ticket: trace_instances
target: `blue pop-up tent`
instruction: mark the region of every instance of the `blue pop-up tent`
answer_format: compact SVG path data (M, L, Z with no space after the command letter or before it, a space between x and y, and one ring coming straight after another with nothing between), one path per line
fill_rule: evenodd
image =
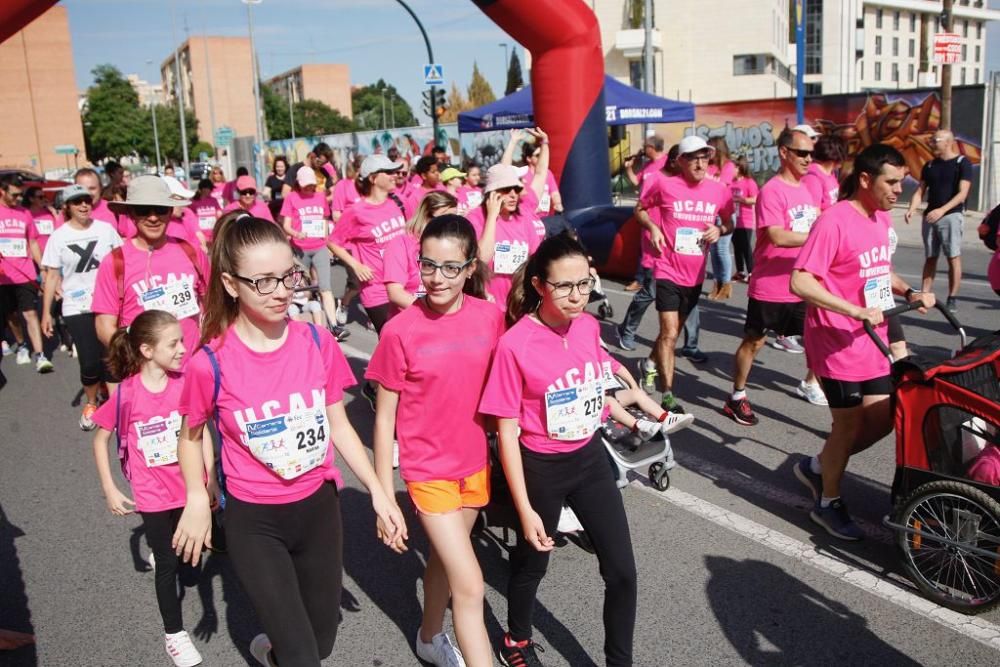
M695 119L695 108L693 104L671 100L643 92L606 75L604 94L607 125L621 125L647 123L689 122ZM535 125L533 113L531 87L527 86L519 91L476 109L458 114L459 133L470 133L531 127Z

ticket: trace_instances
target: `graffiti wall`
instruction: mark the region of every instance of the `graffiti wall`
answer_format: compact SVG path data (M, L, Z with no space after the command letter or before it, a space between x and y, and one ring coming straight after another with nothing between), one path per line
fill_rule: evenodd
M937 89L918 89L898 92L875 92L807 98L805 102L805 121L822 133L843 137L848 144L850 157L872 143L886 143L895 147L905 156L910 175L918 177L923 165L933 157L928 140L940 126L940 101ZM669 145L692 133L705 138L723 136L733 154L747 156L758 180L764 182L780 167L775 140L782 129L796 124L795 99L790 98L705 105L697 105L695 126L677 124L657 126ZM983 86L964 86L954 88L952 128L958 141L959 151L974 165L974 178L970 201L978 201L979 167L981 161L985 91ZM903 198L907 201L917 182L908 177Z

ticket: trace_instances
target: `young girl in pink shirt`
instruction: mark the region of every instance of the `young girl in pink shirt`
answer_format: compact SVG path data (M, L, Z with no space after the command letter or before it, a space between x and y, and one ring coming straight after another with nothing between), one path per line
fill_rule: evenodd
M388 496L393 493L392 449L394 432L398 440L400 472L431 545L424 577L424 618L415 643L418 658L437 665L461 664L460 657L470 666L492 666L492 654L483 618L483 576L468 536L481 508L489 502L489 473L484 421L477 408L495 344L504 330L503 315L486 300L473 227L464 218L450 213L429 221L416 248L419 253L419 274L426 294L386 324L365 376L378 384L375 435L376 470ZM460 654L442 630L444 615L450 599ZM400 552L406 549L401 540L392 546Z
M340 614L343 539L339 502L340 473L334 462L334 446L369 492L387 544L405 536L405 523L394 500L387 497L345 412L342 392L356 381L333 335L309 323L288 321L287 311L294 290L303 280L283 230L263 218L222 219L217 225L210 284L202 326L202 344L186 367L180 410L182 417L178 456L186 487L186 503L173 538L173 547L185 560L197 565L203 545L212 546L210 495L204 484L205 467L201 451L202 435L208 420L214 420L221 438L221 463L226 479L226 537L230 559L265 631L251 642L250 653L263 665L307 665L315 667L332 652Z
M155 592L164 628L166 650L177 667L198 665L202 659L183 627L181 607L177 592L177 581L180 561L170 543L186 500L185 486L177 460L177 439L181 421L180 408L183 381L179 372L185 352L181 328L175 316L160 310L148 310L134 319L128 329L119 329L112 337L108 353L108 364L115 377L124 378L111 397L92 417L98 428L93 443L96 466L108 508L115 516L125 516L135 511L140 514L155 563ZM118 454L124 475L130 482L133 498L129 498L116 487L109 464L108 445L112 431L118 432ZM218 498L211 441L207 438L199 451L207 475L206 494L210 508L214 509Z
M627 519L598 431L609 410L603 400L605 388L623 369L601 346L599 322L584 311L594 285L585 249L568 235L562 234L544 240L518 275L508 305L509 329L500 339L480 405L481 413L497 417L501 460L521 526L517 546L511 557L511 577L508 584L508 631L498 647L505 664L536 664L532 635L532 615L537 590L546 569L562 507L565 502L576 514L594 545L605 586L604 614L606 664L631 666L637 591L637 578Z

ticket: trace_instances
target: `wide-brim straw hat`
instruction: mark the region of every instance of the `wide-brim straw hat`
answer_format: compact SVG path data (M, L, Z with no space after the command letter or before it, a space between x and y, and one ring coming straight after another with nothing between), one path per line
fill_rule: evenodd
M153 175L142 175L130 181L127 188L126 202L114 201L108 202L109 208L116 213L125 213L130 206L152 206L181 207L190 205L189 201L172 193L167 183L163 178Z

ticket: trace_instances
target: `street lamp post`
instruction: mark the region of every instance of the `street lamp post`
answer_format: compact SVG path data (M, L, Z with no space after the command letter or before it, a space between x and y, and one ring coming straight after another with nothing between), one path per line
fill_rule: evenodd
M175 47L174 54L175 80L175 89L179 104L179 124L180 128L184 173L185 179L190 179L190 164L187 140L185 112L185 93L181 75L179 56L179 49ZM174 8L174 3L171 1L171 10L172 28L175 42L176 44L176 26Z
M293 142L293 151L294 149L294 144L296 137L294 122L293 104L292 79L290 76L286 81L287 81L290 120L291 138Z
M162 173L162 167L161 156L156 115L156 100L151 97L150 102L150 107L152 115L152 119L157 169L158 174ZM146 60L147 65L151 66L153 62L152 60Z
M428 55L429 64L434 64L434 57L430 41L424 28L418 17L404 0L396 0L410 15L416 23L425 43ZM438 139L439 125L436 109L432 109L433 142L436 144ZM432 102L436 101L436 86L430 86Z
M385 130L387 126L386 123L386 115L385 92L386 92L384 88L382 88L380 92L381 92L382 117L382 129Z
M256 135L255 140L258 152L257 161L258 180L262 179L266 171L265 151L263 146L265 135L262 120L260 87L258 67L255 48L252 13L252 5L261 4L262 0L241 0L247 7L248 26L251 54L256 126Z

